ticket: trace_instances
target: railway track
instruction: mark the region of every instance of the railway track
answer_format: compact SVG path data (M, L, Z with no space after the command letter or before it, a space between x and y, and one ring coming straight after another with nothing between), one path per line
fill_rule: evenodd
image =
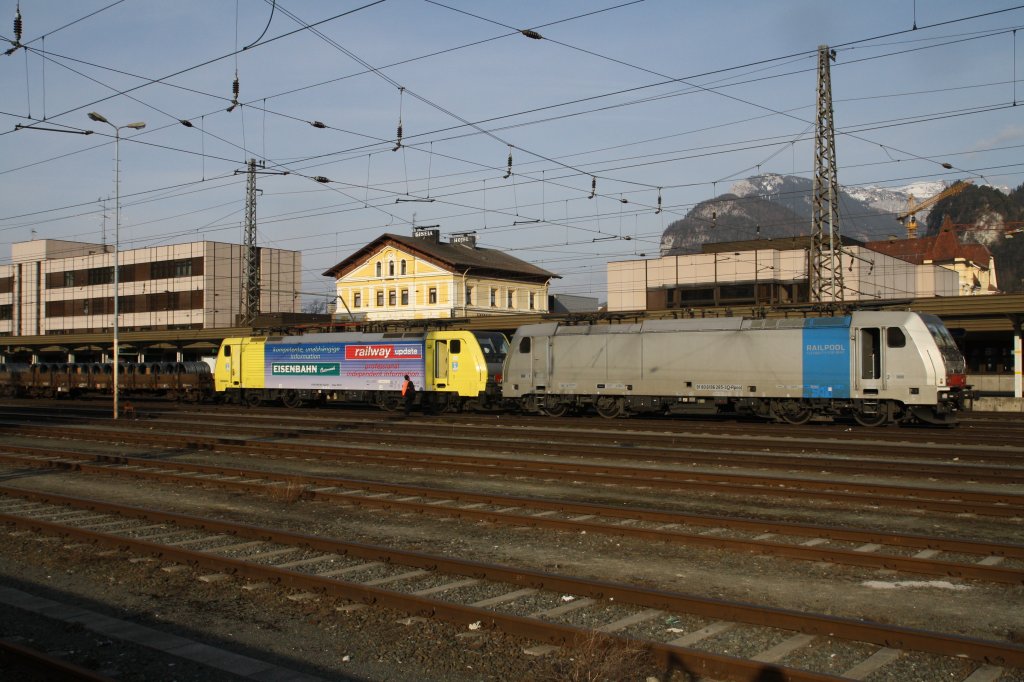
M320 433L326 430L345 431L358 441L368 441L396 431L399 423L402 434L413 434L423 443L461 443L469 447L492 443L495 428L504 431L507 440L530 450L531 443L559 445L560 452L618 458L665 458L682 453L693 461L753 463L760 462L765 466L805 466L808 455L831 455L837 467L843 467L845 457L856 461L861 469L872 466L886 474L897 473L901 465L893 460L921 459L929 464L945 462L951 475L972 475L972 462L993 469L997 464L1024 465L1024 452L1010 432L1000 433L959 443L934 436L952 432L927 430L927 439L877 438L883 430L804 427L782 433L777 424L734 431L726 426L698 425L668 420L545 419L541 418L475 415L446 415L408 420L378 411L312 410L250 410L223 405L209 411L160 406L146 409L148 426L196 418L229 431L239 429L238 416L245 415L245 432L297 436L303 433ZM78 408L59 412L61 428L72 428L76 425L110 425L109 415ZM55 413L44 410L0 411L0 419L23 423L33 421L52 425ZM879 441L894 446L882 452L870 452L867 443L877 447ZM600 435L604 446L580 445L581 439L591 441ZM897 436L914 432L910 429L893 429Z
M300 498L400 513L415 513L507 525L550 529L573 533L597 533L646 541L672 543L732 551L752 552L789 559L822 562L910 573L1024 585L1024 545L1007 542L980 542L964 539L864 531L818 525L771 522L716 516L687 514L618 505L605 505L496 494L481 494L422 486L402 485L338 477L315 476L233 467L178 462L164 457L131 457L39 448L0 446L0 461L12 467L66 470L148 480L174 485L197 485L290 499Z
M589 431L590 438L602 438L603 444L580 442L580 434L572 433L501 428L500 448L495 446L494 428L480 429L478 433L453 433L443 428L408 424L397 434L393 424L383 428L379 423L356 424L346 423L325 426L302 425L246 426L243 431L248 438L281 439L323 439L343 432L346 443L351 446L362 444L372 449L386 442L415 441L418 447L469 450L498 450L514 452L518 455L547 456L556 451L559 456L654 465L698 466L825 473L861 477L879 476L951 481L1007 484L1024 483L1024 449L1019 455L1006 453L987 454L976 451L962 458L937 447L925 452L933 458L943 457L945 461L919 459L912 461L863 457L864 442L840 456L830 453L818 455L813 452L827 448L806 447L794 442L780 443L769 453L755 443L720 442L717 449L708 449L700 443L685 443L676 438L650 436L641 440L624 439L598 431ZM192 431L197 436L211 437L222 432L240 431L237 425L205 419L203 426ZM111 427L108 421L87 428L61 426L61 433L77 439ZM152 420L134 429L152 431L161 428L177 428L178 421ZM52 433L52 427L21 427L10 430L12 434L32 436ZM122 426L126 438L139 436ZM804 451L800 454L788 454L780 448ZM961 462L979 457L983 463ZM912 455L901 450L898 455Z
M912 425L898 428L872 428L851 424L815 424L798 426L721 418L704 419L672 417L641 417L607 420L594 416L556 418L510 414L499 415L462 413L427 416L427 422L466 427L492 428L496 424L519 428L585 432L596 430L640 437L649 432L661 435L676 434L692 438L714 436L718 438L801 440L832 443L843 449L845 441L871 441L939 446L950 448L966 445L1000 447L1021 440L1016 436L1024 436L1024 419L1000 413L965 413L956 429ZM293 423L297 421L313 423L387 420L391 415L366 406L287 409L276 407L249 408L230 405L209 404L198 407L194 405L139 400L139 408L151 417L219 414ZM53 415L55 407L65 419L86 419L109 420L109 409L97 407L97 401L79 400L75 401L3 400L0 406L15 407L14 415Z
M10 526L119 549L279 586L396 610L422 617L440 618L470 628L497 629L552 645L571 646L598 639L649 651L666 671L677 670L726 679L752 679L760 675L774 675L773 679L815 682L880 674L898 680L903 662L949 671L944 679L975 682L1024 673L1024 647L1014 644L695 596L688 594L393 549L94 500L1 487L0 522ZM837 658L850 663L837 671L826 662Z
M186 433L140 426L112 427L108 425L61 428L62 436L112 443L131 443L180 450L204 449L233 454L278 458L315 459L396 467L441 468L487 476L510 476L663 489L770 498L784 497L830 504L861 505L1010 518L1024 518L1024 494L1011 493L1004 488L971 490L956 486L901 485L844 480L825 474L812 478L768 476L761 474L737 474L719 471L697 471L687 467L659 468L648 466L627 466L562 460L560 448L550 446L557 456L531 458L470 453L453 450L424 451L423 447L378 441L373 448L341 445L332 442L340 437L350 441L350 433L318 433L318 440L299 438L306 433L278 429L255 438L203 435L192 428ZM53 437L52 427L11 427L4 431L9 435ZM477 445L477 450L498 450L493 433L487 445Z

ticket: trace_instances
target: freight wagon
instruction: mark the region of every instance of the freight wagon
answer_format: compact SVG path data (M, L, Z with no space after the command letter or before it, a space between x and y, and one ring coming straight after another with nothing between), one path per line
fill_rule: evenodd
M850 417L864 425L878 425L914 419L933 424L954 424L956 412L966 408L965 363L951 336L937 317L909 312L867 311L840 317L801 319L754 319L728 318L648 321L632 325L570 326L554 323L523 326L515 333L504 370L503 394L529 412L557 415L592 408L605 417L654 412L708 414L731 412L800 425L815 417Z
M113 365L109 363L36 363L0 365L0 396L42 398L77 397L92 395L110 395L113 391ZM139 396L156 397L194 402L213 398L213 383L211 369L205 362L145 362L141 363L121 363L118 378L118 393L126 397Z

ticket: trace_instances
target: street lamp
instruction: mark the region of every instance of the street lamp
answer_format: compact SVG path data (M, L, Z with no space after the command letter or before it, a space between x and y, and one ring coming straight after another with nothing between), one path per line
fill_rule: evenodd
M119 136L120 130L127 128L138 130L145 128L145 122L135 122L121 126L117 126L111 123L103 116L96 112L91 112L87 114L91 120L104 123L114 128L115 132L115 251L113 275L113 298L114 302L113 315L113 419L117 420L119 416L119 404L118 400L119 392L119 214L120 210L119 197Z

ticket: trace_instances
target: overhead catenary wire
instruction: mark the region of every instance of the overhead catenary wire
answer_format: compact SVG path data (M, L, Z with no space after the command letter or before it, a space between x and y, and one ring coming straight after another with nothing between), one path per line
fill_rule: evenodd
M369 186L369 181L368 184Z

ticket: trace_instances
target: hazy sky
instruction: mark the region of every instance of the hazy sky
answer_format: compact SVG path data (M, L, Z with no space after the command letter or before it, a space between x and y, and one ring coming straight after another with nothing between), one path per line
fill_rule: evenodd
M121 131L121 248L202 240L243 241L245 160L255 157L276 173L258 176L259 244L302 251L306 297L333 296L333 283L321 273L385 231L409 235L413 225L439 225L443 235L475 229L479 245L504 250L561 275L551 290L605 299L605 262L656 255L663 228L738 179L763 171L812 177L818 45L837 50L831 73L840 184L900 186L923 180L965 178L1013 188L1023 182L1024 88L1016 83L1024 67L1024 3L996 0L734 1L420 0L304 1L224 0L20 0L25 47L0 60L0 263L10 262L10 243L36 238L114 242L114 130L86 116L96 110L118 126L143 120L147 129ZM16 0L0 0L0 39L13 41ZM96 132L88 136L43 130L14 130L16 125ZM237 72L240 104L228 113ZM403 145L393 152L400 118Z

